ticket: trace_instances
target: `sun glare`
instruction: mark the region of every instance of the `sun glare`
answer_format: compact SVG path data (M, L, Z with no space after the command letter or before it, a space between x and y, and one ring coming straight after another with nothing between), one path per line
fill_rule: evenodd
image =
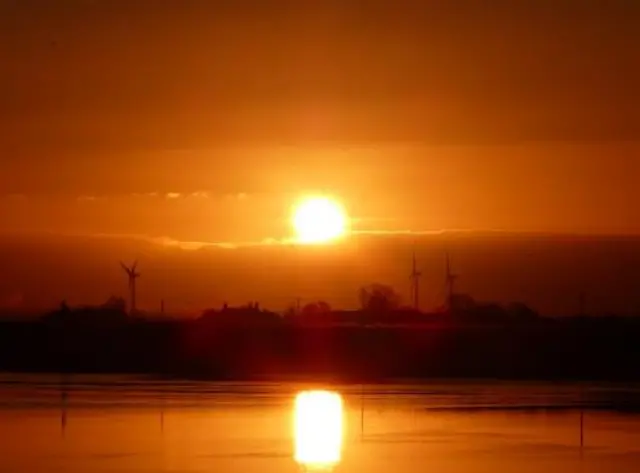
M341 396L335 392L325 391L305 391L298 394L295 401L294 414L294 426L295 460L300 464L308 468L317 469L329 469L340 463L343 433L343 408Z
M292 221L298 242L311 244L328 242L343 236L346 232L348 219L345 211L341 205L336 201L325 197L314 197L304 199L294 209Z

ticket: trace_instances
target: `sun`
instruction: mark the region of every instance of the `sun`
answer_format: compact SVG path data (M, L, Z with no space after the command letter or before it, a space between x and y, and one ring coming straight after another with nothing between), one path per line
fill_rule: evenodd
M297 237L297 241L301 243L313 244L330 242L344 236L347 230L347 226L348 218L346 212L340 203L328 197L309 197L304 199L296 205L293 211L292 222Z

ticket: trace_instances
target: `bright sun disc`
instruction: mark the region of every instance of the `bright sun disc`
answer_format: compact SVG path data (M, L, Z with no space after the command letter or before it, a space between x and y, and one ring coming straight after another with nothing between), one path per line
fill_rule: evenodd
M304 243L321 243L330 241L339 238L345 234L347 225L347 217L345 211L339 203L331 199L323 197L307 198L297 205L293 214L293 225L298 241Z

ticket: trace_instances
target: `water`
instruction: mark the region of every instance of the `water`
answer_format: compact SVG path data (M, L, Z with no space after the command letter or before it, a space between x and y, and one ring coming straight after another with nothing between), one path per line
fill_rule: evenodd
M178 382L159 382L128 377L102 376L73 376L64 381L58 376L28 376L6 375L0 377L0 471L4 473L77 472L297 472L300 468L293 458L293 406L296 393L311 387L307 384ZM434 382L421 385L365 386L363 397L361 387L331 386L343 396L344 424L342 455L336 471L365 472L408 472L437 471L449 473L498 472L639 472L640 463L640 415L606 410L607 402L640 397L640 388L625 386L582 386L567 384ZM580 448L580 402L599 408L584 411L584 448Z

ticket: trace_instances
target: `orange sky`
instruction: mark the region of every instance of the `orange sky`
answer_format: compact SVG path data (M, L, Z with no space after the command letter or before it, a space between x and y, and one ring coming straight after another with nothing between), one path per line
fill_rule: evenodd
M0 3L0 231L164 238L189 242L257 242L288 237L289 206L302 195L323 190L342 200L354 219L353 229L367 233L451 229L489 229L591 233L640 233L640 133L640 62L638 58L640 5L629 1L494 1L490 10L480 1L327 1L312 7L308 2L243 0L155 2L152 9L147 3L73 0L43 7L42 2L26 1Z
M301 6L295 2L246 2L158 2L153 8L102 1L73 1L45 8L33 2L3 2L0 11L2 161L0 214L3 229L70 229L82 232L141 233L190 239L252 240L281 236L290 200L307 191L327 190L342 198L366 230L477 228L595 232L640 232L637 177L640 173L639 61L637 56L639 7L632 2L532 2L496 2L490 10L478 2L351 2L324 2L322 7ZM189 194L206 192L209 198L172 199L134 197L153 192ZM91 203L82 197L105 198Z
M0 198L1 227L5 230L46 230L87 234L102 233L146 235L192 241L243 242L286 237L290 233L289 213L292 203L308 192L326 191L342 200L355 220L353 227L359 231L434 230L444 229L494 229L591 233L640 233L640 211L636 179L640 174L640 146L599 144L590 146L535 144L497 147L427 147L419 149L389 150L383 158L380 151L327 149L317 153L293 148L270 153L261 151L230 154L228 166L212 157L210 161L201 159L205 151L184 152L180 159L158 152L162 166L152 165L141 157L126 168L99 168L107 162L95 160L95 171L88 166L44 166L12 176L14 192ZM257 156L264 157L264 167L252 167ZM23 186L33 190L17 193L20 178ZM136 181L123 178L128 171L137 177ZM221 156L222 152L212 150L211 156ZM599 157L587 160L584 155L595 155ZM220 175L226 167L230 175Z

